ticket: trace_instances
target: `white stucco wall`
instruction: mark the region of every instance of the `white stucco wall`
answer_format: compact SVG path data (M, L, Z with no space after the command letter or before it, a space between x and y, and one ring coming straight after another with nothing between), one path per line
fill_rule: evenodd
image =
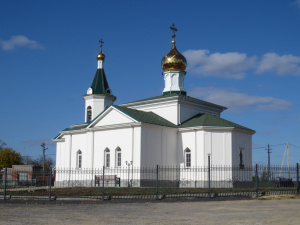
M116 110L117 109L111 108L113 109L109 109L109 111L105 113L99 122L96 123L98 124L95 124L96 127L109 125L120 124L128 123L133 122L133 119L130 118L124 114L121 113Z
M176 157L177 145L176 147L177 137L177 130L172 128L168 128L159 126L144 125L142 128L141 137L141 167L154 167L157 165L162 165L166 166L170 165L175 166L177 161Z
M208 107L203 106L205 105L194 104L190 102L184 101L182 101L179 106L180 110L179 117L180 115L180 123L181 123L200 113L210 113L217 116L220 116L220 110Z
M195 129L195 130L184 131L180 132L178 143L178 164L184 167L184 152L187 147L191 150L191 166L193 167L195 166L200 167L208 165L208 156L210 153L211 165L230 165L231 161L231 131L207 130L199 130Z
M244 165L248 167L251 166L252 166L252 135L248 133L240 132L233 132L232 139L232 146L233 144L232 150L233 148L232 155L232 163L234 166L238 166L239 165L240 157L239 159L240 148L243 148L244 150Z
M115 98L114 96L106 95L86 95L84 96L83 96L85 100L85 116L84 121L87 122L87 107L90 106L91 106L92 110L92 120L100 114L105 108L106 107L112 105L115 100Z
M110 151L110 167L116 167L116 149L119 147L121 150L122 157L121 168L126 166L125 162L133 161L133 166L140 166L140 159L138 154L136 155L133 154L133 150L135 152L139 151L139 145L139 141L141 141L137 138L139 131L140 133L140 128L136 127L133 128L130 127L126 128L115 129L95 131L94 134L94 168L101 168L104 164L104 152L107 147Z

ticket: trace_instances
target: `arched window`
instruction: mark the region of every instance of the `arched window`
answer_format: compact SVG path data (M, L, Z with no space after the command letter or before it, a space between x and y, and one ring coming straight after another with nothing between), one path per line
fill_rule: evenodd
M186 148L184 152L185 167L191 167L191 150L188 148Z
M244 169L244 148L240 148L239 157L239 167L240 169Z
M116 164L114 164L118 167L121 167L121 158L122 160L121 155L121 151L120 147L117 147L116 150Z
M89 106L87 108L87 122L90 122L92 119L92 108L93 107Z
M107 148L106 147L104 154L105 157L104 158L105 162L104 160L105 167L110 167L110 150Z
M80 169L82 168L82 154L81 150L78 150L77 153L77 168Z

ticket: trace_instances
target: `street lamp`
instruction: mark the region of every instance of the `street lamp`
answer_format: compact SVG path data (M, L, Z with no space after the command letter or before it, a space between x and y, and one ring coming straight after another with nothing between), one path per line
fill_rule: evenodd
M45 148L45 144L44 141L41 145L41 146L43 149L43 184L44 186L44 182L45 170L45 150L49 149L46 147Z
M130 166L132 165L132 161L127 161L125 162L128 167L128 187L130 187L130 183L129 179L130 173Z

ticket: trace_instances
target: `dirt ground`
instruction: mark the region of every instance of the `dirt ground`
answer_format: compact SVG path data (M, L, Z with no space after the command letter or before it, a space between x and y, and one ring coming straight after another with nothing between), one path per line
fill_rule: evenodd
M27 224L34 225L55 224L59 225L84 224L88 225L93 224L111 224L137 224L141 225L152 224L170 225L179 224L203 224L208 225L221 224L242 225L281 224L287 225L292 224L300 224L300 199L278 198L274 198L271 200L243 200L221 201L187 201L181 202L177 201L169 202L164 201L120 202L115 202L111 201L105 202L79 202L57 201L49 203L40 201L38 202L26 202L0 201L0 225L14 225Z

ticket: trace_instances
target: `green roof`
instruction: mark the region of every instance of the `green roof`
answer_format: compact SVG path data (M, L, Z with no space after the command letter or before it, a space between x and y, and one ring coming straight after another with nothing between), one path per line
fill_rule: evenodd
M93 91L93 94L110 94L110 89L107 80L104 70L105 69L97 69L96 73L93 80L91 87Z
M200 126L221 127L232 127L241 129L246 130L252 132L256 132L253 130L248 128L232 122L219 117L214 115L205 113L206 114L198 114L179 125L178 128L183 128Z
M202 114L198 114L179 125L178 126L174 124L160 116L152 112L147 112L133 109L121 106L113 105L111 106L117 109L139 122L144 123L175 128L185 128L202 126L203 127L231 127L240 129L255 133L255 131L246 127L240 125L213 115L208 113ZM90 123L86 123L72 126L74 127L64 129L63 131L69 131L80 130L85 128L92 123L110 107L108 107L101 113L92 121ZM55 139L60 136L58 134Z
M70 128L67 128L62 131L64 131L79 130L85 128L90 124L88 123L83 123L85 124L74 125Z
M112 106L119 110L131 117L139 122L152 124L170 127L177 127L177 126L169 121L158 115L152 112L147 112L133 109L125 107L117 106Z

